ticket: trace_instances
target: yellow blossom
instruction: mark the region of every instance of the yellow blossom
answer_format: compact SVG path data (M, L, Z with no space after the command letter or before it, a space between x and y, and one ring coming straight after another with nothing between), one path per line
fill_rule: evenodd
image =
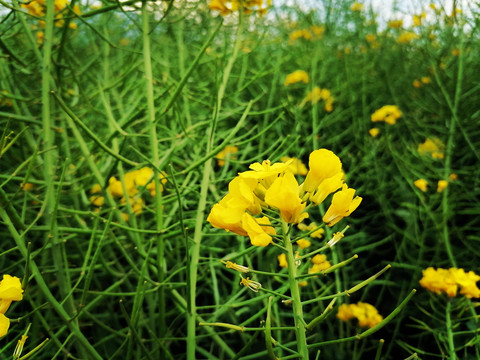
M444 180L439 180L437 184L437 192L443 192L444 189L448 187L448 181Z
M308 39L306 40L312 39L313 35L312 34L309 30L303 29L299 29L301 30L296 30L292 32L289 36L289 43L291 44L295 41L301 38Z
M354 197L355 193L354 189L350 188L345 184L343 184L342 189L333 195L332 201L330 206L323 217L323 221L330 227L334 225L338 222L343 218L348 216L361 204L362 198L358 196Z
M467 273L462 269L454 268L446 269L429 267L422 271L423 276L419 283L420 285L428 290L437 294L446 293L448 297L453 297L457 295L458 288L460 287L460 293L468 298L476 297L475 298L480 297L480 289L478 288L476 283L480 280L480 276L471 271Z
M365 37L366 41L370 43L373 43L376 39L376 35L374 34L367 34Z
M0 282L0 337L4 336L7 332L10 324L10 320L4 315L8 309L12 301L19 301L23 299L23 288L22 290L20 279L16 277L5 274Z
M422 155L430 155L432 158L437 159L443 159L444 157L444 150L445 146L443 142L437 138L427 138L424 143L418 145L417 151Z
M309 157L309 167L310 169L303 184L303 191L311 193L317 190L322 181L341 173L342 169L342 164L339 158L332 151L325 149L319 149L312 152Z
M427 191L428 183L425 179L418 179L414 181L414 185L419 189L424 192L426 192Z
M276 234L274 228L270 226L270 222L268 218L264 217L261 219L256 219L249 214L245 212L242 216L241 223L242 227L247 233L250 239L252 245L262 247L268 246L272 242L272 238L269 234ZM261 224L266 225L268 226L261 226ZM257 221L260 220L260 223Z
M413 82L413 86L416 88L420 88L422 86L422 82L420 80L416 79Z
M401 20L394 20L388 21L388 27L391 28L401 28L403 25L403 20L399 19Z
M452 55L458 57L460 54L460 50L456 48L452 50Z
M421 81L423 84L427 84L431 83L431 78L427 76L423 76L425 77L421 77Z
M334 176L324 179L319 185L315 192L311 193L310 200L316 205L322 203L327 197L329 195L337 190L342 187L344 182L343 177L344 175L342 171Z
M288 267L287 258L285 253L283 253L277 256L277 257L279 264L279 266L283 268L287 268Z
M323 228L319 228L317 224L314 222L312 222L308 225L303 224L305 223L301 223L297 225L298 229L302 231L311 232L310 237L315 238L321 239L325 230Z
M454 173L451 173L449 176L449 180L454 181L458 179L458 175Z
M355 4L354 2L350 8L353 11L359 11L359 12L363 10L364 5L361 3L359 3L355 2Z
M257 186L256 191L260 198L264 197L258 192L265 191L270 187L273 182L279 175L288 171L290 164L289 162L284 163L282 162L271 164L270 160L264 160L261 164L257 162L250 165L249 168L252 170L239 173L240 178L247 178L256 179L263 188L262 189Z
M306 175L308 171L306 167L303 162L299 159L294 157L293 158L287 157L281 157L280 160L284 163L289 163L289 165L288 169L291 170L294 175L300 175L304 176Z
M394 125L395 124L397 119L399 119L402 115L402 113L400 109L395 105L385 105L379 109L374 112L371 116L371 121L374 122L384 121L388 124L390 125Z
M231 160L236 159L235 155L238 151L238 147L236 146L229 146L231 145L227 146L221 151L216 155L217 163L220 167L225 165L226 158L227 159Z
M397 42L401 44L405 44L411 41L419 38L419 37L416 33L407 31L403 31L397 38Z
M29 191L33 189L34 187L35 186L31 183L27 182L22 185L22 190L25 191Z
M284 84L286 86L296 83L300 82L307 83L309 82L309 77L307 72L303 70L297 70L292 73L288 74L285 79Z
M371 128L369 131L370 136L374 137L378 136L378 135L380 132L381 131L377 128Z
M293 174L289 172L281 176L277 177L265 194L265 202L269 205L279 210L283 220L289 223L299 223L308 217L308 213L304 212L306 205L299 197L299 186Z
M343 321L347 321L356 318L360 327L367 327L372 328L383 320L383 317L379 314L377 309L372 305L367 303L359 302L356 304L343 304L338 308L337 318Z
M301 240L296 241L296 243L300 248L301 249L305 249L311 246L311 242L309 240L303 239L299 239Z

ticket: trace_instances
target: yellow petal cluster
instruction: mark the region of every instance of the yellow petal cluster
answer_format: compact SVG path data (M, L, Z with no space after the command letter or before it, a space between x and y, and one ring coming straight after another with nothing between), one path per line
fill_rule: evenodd
M292 44L297 40L302 38L306 40L314 40L322 38L325 28L324 26L315 25L311 25L308 29L300 29L292 31L289 36L289 44Z
M28 12L28 13L37 17L45 17L46 11L46 0L33 0L20 6ZM68 3L70 3L66 0L55 0L54 2L55 22L55 26L59 27L63 27L64 23L65 22L63 18L65 14L69 15L66 9ZM81 13L79 6L76 4L73 8L74 13L79 14ZM72 22L68 26L73 29L77 28L77 25ZM39 25L44 28L44 21L40 21Z
M235 155L238 151L238 147L236 146L229 146L231 145L227 146L221 151L216 155L217 163L220 167L225 165L225 160L228 159L236 159Z
M300 159L293 157L294 158L288 157L281 157L280 160L284 163L285 163L289 164L288 169L295 175L299 175L304 176L307 174L308 170L305 165Z
M284 84L286 86L300 82L307 83L309 82L309 76L307 72L303 70L297 70L292 73L288 74L285 79Z
M405 44L410 42L411 41L419 38L419 35L413 32L407 31L403 31L397 38L397 42L400 44Z
M367 327L372 328L383 320L383 317L379 314L377 309L372 305L367 303L361 302L356 303L358 304L343 304L338 308L337 318L343 321L347 321L356 318L360 327Z
M402 113L400 109L395 105L385 105L379 109L374 112L371 116L371 121L373 122L377 122L384 121L388 124L390 125L394 125L399 118L402 117Z
M361 12L365 6L361 3L356 2L352 4L350 8L352 11L356 11Z
M414 181L414 185L419 189L424 192L426 192L428 187L428 182L424 179L418 179Z
M23 288L22 290L20 279L16 277L5 274L0 282L0 337L4 336L7 332L10 324L10 320L4 315L8 309L12 301L19 301L23 299Z
M358 196L354 197L355 193L355 190L350 188L344 183L341 190L337 192L333 195L332 201L330 206L323 217L323 221L330 227L334 225L343 218L348 216L361 204L362 198Z
M401 20L394 20L388 21L388 24L387 24L389 28L394 28L392 29L401 28L403 25L403 20L399 19Z
M327 259L326 255L322 254L316 254L311 260L312 264L313 263L312 267L309 268L308 273L311 274L320 272L327 269L331 267L330 263Z
M480 298L480 290L477 286L477 282L480 280L480 276L472 271L467 272L463 269L454 268L454 267L447 269L429 267L422 271L423 276L421 280L419 281L420 285L428 290L437 294L445 293L450 297L455 297L460 287L460 294L461 294L468 298Z
M225 16L237 11L242 10L244 13L249 14L255 12L261 16L265 14L270 6L271 6L272 0L211 0L208 7L212 10L217 11L223 16Z
M306 96L300 104L300 108L301 107L308 103L315 104L322 100L325 102L324 109L325 111L330 112L333 110L333 106L334 98L331 94L331 91L327 89L322 89L317 86L315 86L312 90L308 92Z
M421 156L429 155L435 159L443 159L444 157L444 152L445 146L443 142L439 139L437 138L427 138L424 143L419 144L417 150Z

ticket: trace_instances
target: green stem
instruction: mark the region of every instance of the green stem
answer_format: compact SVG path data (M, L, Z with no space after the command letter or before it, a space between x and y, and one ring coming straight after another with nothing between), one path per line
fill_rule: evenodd
M152 160L156 167L160 165L157 134L155 122L155 109L154 100L153 79L151 59L150 43L149 14L147 8L147 2L143 2L142 9L142 24L143 44L144 64L147 106L147 117L150 128L150 144ZM154 168L155 198L155 229L159 232L156 236L157 253L158 281L163 282L165 278L166 268L165 256L164 239L160 233L163 228L163 215L162 194L161 190L162 186L157 168ZM166 327L165 312L165 287L159 288L159 312L160 316L158 326L163 337Z
M303 316L303 311L297 277L297 269L295 256L289 233L289 227L288 223L282 220L282 231L284 239L284 245L287 251L287 259L288 267L289 283L292 300L292 304L294 315L294 320L296 332L297 350L300 358L304 360L309 360L306 337L306 325Z
M454 341L453 336L452 328L451 311L451 302L452 301L448 300L446 306L446 323L447 337L448 345L449 359L452 360L456 360L457 358L455 351Z

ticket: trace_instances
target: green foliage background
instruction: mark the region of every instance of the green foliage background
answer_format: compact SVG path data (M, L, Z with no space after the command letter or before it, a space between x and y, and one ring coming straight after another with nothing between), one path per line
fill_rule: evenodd
M279 272L276 247L252 248L247 239L212 227L205 222L209 209L228 191L227 182L253 162L293 155L308 163L308 153L319 148L331 149L342 159L348 182L364 200L359 208L333 229L337 231L350 224L345 238L327 255L333 264L358 254L358 260L322 278L312 279L301 295L308 299L349 289L391 263L392 268L365 288L340 302L369 301L386 317L415 287L418 291L405 308L379 332L359 341L333 342L311 352L316 358L345 359L447 358L452 352L447 339L452 332L458 359L479 359L477 300L432 295L418 285L422 270L429 266L479 271L480 189L479 28L478 5L451 17L451 3L434 11L422 3L428 22L412 30L420 37L404 45L395 41L402 29L391 29L367 5L362 12L352 12L351 1L323 2L319 10L300 11L300 7L275 5L265 17L243 16L243 28L238 32L239 14L222 17L208 9L206 1L147 2L142 19L141 3L129 2L129 7L105 0L99 10L80 2L81 15L65 12L66 26L54 28L51 57L35 39L39 22L13 1L4 3L0 25L0 122L2 127L0 188L1 220L0 270L25 280L24 301L12 304L7 314L12 322L8 335L0 340L1 357L9 358L20 336L31 323L24 354L50 338L31 358L186 359L189 347L198 359L260 359L266 357L264 335L259 331L241 333L221 328L198 326L198 322L221 322L257 328L266 317L267 293L253 293L240 286L238 275L225 269L218 259L229 259L262 271ZM89 202L91 187L98 182L105 188L110 178L146 165L166 172L168 181L158 203L145 191L143 213L124 222L120 214L129 210L110 198L98 212ZM308 338L313 343L345 338L359 332L354 323L341 323L333 313ZM297 106L314 86L329 89L335 98L332 113L324 111L322 103ZM371 113L386 104L398 105L404 116L394 125L370 122ZM445 144L444 160L418 154L417 145L435 136ZM290 32L316 25L325 27L322 38L289 41ZM290 308L277 301L272 307L274 326L292 326ZM299 68L310 73L310 83L283 86L285 76ZM225 145L237 145L240 151L221 168L213 158ZM329 303L320 302L305 306L306 321L322 313ZM277 289L283 286L281 277L257 277L264 288ZM294 331L276 331L272 336L285 346L295 341ZM197 313L194 344L187 334L192 305ZM451 172L459 175L442 193L436 193L437 180L447 180ZM451 329L446 328L445 311L448 300L453 304ZM412 183L420 177L430 182L427 192L420 191ZM432 82L416 89L411 82L426 75ZM198 262L192 263L192 250L200 240ZM364 36L375 33L379 46L372 46ZM152 148L152 125L156 130L157 156ZM152 63L151 82L144 66L147 57ZM375 125L381 132L373 139L367 131ZM22 191L22 183L33 183L32 191ZM226 70L232 56L235 61L230 73ZM289 356L288 351L279 349L278 356ZM68 21L78 24L76 29L68 28ZM153 101L154 113L150 113L149 101ZM146 57L145 41L151 45Z

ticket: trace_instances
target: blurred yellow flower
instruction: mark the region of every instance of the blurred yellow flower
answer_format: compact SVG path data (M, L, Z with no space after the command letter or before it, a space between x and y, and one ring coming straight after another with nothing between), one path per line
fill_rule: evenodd
M277 260L278 258L279 266L283 268L288 268L287 258L285 253L281 253L283 254L278 255Z
M297 226L299 230L309 232L313 231L310 235L310 237L315 238L321 239L325 230L323 228L319 228L317 224L314 222L312 222L308 225L307 225L303 223L299 223Z
M452 55L458 57L460 54L460 50L456 48L452 50Z
M403 25L403 20L399 19L401 20L394 20L388 21L388 27L391 28L401 28Z
M421 77L421 81L423 84L427 84L431 83L431 78L427 76L423 76L425 77Z
M403 31L397 38L397 42L401 44L405 44L411 41L419 38L419 37L416 33L408 31Z
M420 88L422 86L422 82L420 80L416 79L413 82L413 86L416 88Z
M311 242L309 240L303 239L299 239L301 240L296 241L296 243L300 248L301 249L305 249L311 246Z
M355 189L350 188L345 184L343 184L342 189L334 194L332 200L331 204L323 217L323 221L330 227L334 225L338 222L343 218L348 216L361 204L362 198L358 196L354 197L355 193Z
M343 304L338 308L337 318L343 321L347 321L356 318L360 327L367 327L371 328L380 323L384 318L379 314L377 309L372 305L367 303L361 302L356 303L358 304Z
M402 113L400 109L395 105L385 105L379 109L374 112L371 116L371 121L374 122L384 121L388 124L390 125L394 125L399 118L402 117Z
M306 175L308 171L305 165L300 159L293 157L294 158L286 157L281 157L280 159L283 163L287 163L289 164L288 169L295 175L299 175L304 176Z
M428 290L437 294L445 293L450 297L456 297L459 286L461 288L460 293L468 298L476 298L480 297L480 289L478 288L476 283L480 280L480 276L471 271L467 273L463 269L453 268L447 269L429 267L422 271L423 276L421 280L419 281L420 285Z
M378 128L371 128L369 131L370 136L375 137L379 135L380 131Z
M309 268L308 273L311 274L320 272L325 270L331 267L331 265L329 261L327 261L327 259L326 255L322 254L316 254L311 260L312 264L313 263L312 267Z
M307 83L309 82L309 77L307 72L303 70L296 70L296 71L287 75L285 79L284 84L286 86L296 83L300 82Z
M449 180L454 181L458 179L458 175L455 173L451 173L449 176Z
M303 38L307 40L312 39L313 35L312 34L309 30L304 29L300 29L292 32L289 36L289 43L291 44L297 40L301 38Z
M445 146L443 142L439 139L437 138L427 138L424 143L418 145L417 152L418 150L419 154L423 156L428 155L435 159L443 159L444 157L444 152Z
M223 149L216 155L217 163L220 167L225 165L225 160L227 159L232 160L237 159L235 155L238 151L238 147L236 146L229 146L231 145L227 146Z
M419 189L424 192L426 192L427 191L428 183L425 179L418 179L414 181L414 185Z
M437 192L444 192L442 191L448 187L448 181L444 180L439 180L437 184Z
M422 19L425 19L426 17L426 13L424 12L420 13L422 14L417 15L413 15L413 26L421 26L422 24Z
M365 6L361 3L358 3L356 2L352 4L350 8L353 11L362 11L364 7Z

